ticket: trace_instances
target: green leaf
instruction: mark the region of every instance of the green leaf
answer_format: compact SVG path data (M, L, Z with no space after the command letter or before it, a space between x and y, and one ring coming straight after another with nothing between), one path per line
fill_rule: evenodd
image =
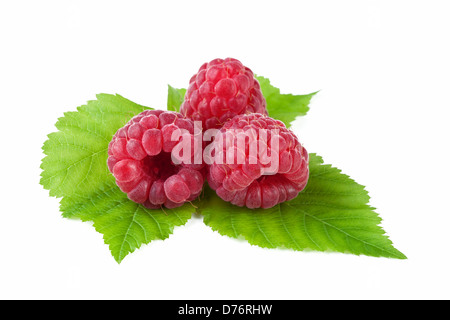
M174 227L183 225L190 219L194 209L189 203L177 208L161 210L160 209L152 210L148 209L143 206L129 200L126 195L116 186L115 181L111 179L95 192L86 197L78 196L66 197L62 199L60 208L64 217L79 218L85 221L93 221L93 225L98 232L102 234L105 242L109 247L114 258L119 263L123 260L125 256L139 248L143 244L148 244L150 241L159 239L163 240L167 238L172 234Z
M317 92L305 95L281 94L279 89L271 85L269 79L257 75L256 77L260 84L262 92L266 100L268 112L270 117L283 121L288 128L291 122L298 116L304 116L309 110L309 104L311 99Z
M369 198L367 191L360 185L336 168L323 164L323 159L315 154L310 154L310 177L307 187L295 199L280 204L270 209L259 209L255 210L235 206L220 199L210 188L205 197L199 204L199 211L204 217L204 222L214 230L223 235L236 238L243 237L251 244L267 248L278 248L282 247L300 251L305 250L331 251L378 257L386 257L402 259L406 258L402 253L393 247L384 230L379 226L381 219L368 204Z
M59 118L55 126L60 131L49 134L43 146L43 150L46 157L42 160L41 167L42 171L40 183L49 191L51 196L60 197L73 194L88 194L96 190L110 175L106 165L108 145L117 129L121 127L133 116L148 108L132 102L118 95L98 94L97 100L91 101L86 105L77 108L77 112L66 112L63 117Z
M40 183L49 191L51 196L60 197L60 210L65 218L76 218L86 221L92 221L96 230L103 234L105 243L109 245L112 254L117 262L121 262L125 256L144 244L156 239L166 239L172 232L174 227L185 224L190 217L193 210L189 204L170 210L150 210L129 200L126 195L118 188L112 175L107 168L108 145L116 131L129 121L131 117L149 108L132 102L118 95L99 94L95 101L90 101L84 106L79 107L76 112L68 112L55 124L59 131L48 135L48 139L44 144L43 149L45 156L41 164L42 171Z
M178 89L168 85L168 91L167 106L167 110L179 112L181 104L183 102L186 91L184 88Z

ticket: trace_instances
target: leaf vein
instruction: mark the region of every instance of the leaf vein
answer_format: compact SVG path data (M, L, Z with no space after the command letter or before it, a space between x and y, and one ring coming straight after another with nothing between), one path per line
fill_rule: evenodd
M282 224L283 227L287 233L289 237L294 243L297 249L299 250L303 250L303 248L298 244L296 240L292 235L290 231L288 229L281 211L281 206L278 206L278 213L280 217Z

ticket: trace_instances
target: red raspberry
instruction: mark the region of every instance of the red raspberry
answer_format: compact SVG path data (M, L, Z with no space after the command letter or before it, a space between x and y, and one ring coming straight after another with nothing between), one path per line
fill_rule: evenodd
M222 127L210 146L213 157L210 161L209 170L207 178L210 185L222 199L238 206L245 206L249 208L270 208L279 203L293 199L305 188L309 177L308 154L292 131L288 130L282 122L261 114L254 113L236 116ZM263 139L266 134L267 139Z
M174 164L171 157L171 152L178 141L171 141L172 132L178 129L186 129L193 138L194 128L192 120L186 119L179 113L175 112L158 110L147 110L132 118L125 126L117 131L109 145L107 165L109 169L113 174L120 189L127 194L129 199L152 209L158 208L163 205L168 208L172 208L180 206L187 201L192 201L200 194L205 179L202 170L203 165L191 164Z
M247 113L261 113L267 115L266 102L261 91L259 83L250 69L246 67L238 60L232 58L216 59L202 65L197 74L191 77L189 86L179 112L195 121L202 121L203 129L219 128L227 121L237 115Z

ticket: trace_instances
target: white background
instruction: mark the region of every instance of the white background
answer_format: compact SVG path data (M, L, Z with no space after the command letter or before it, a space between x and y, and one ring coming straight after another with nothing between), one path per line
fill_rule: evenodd
M0 200L0 298L6 299L450 299L449 196L449 151L450 25L448 1L135 1L0 1L0 101L1 113ZM166 107L167 84L183 88L202 63L218 57L235 57L257 73L267 77L285 93L303 94L321 90L311 102L309 115L295 121L293 128L307 149L323 156L325 161L338 167L369 189L372 204L383 219L382 226L396 246L409 260L400 260L330 253L262 249L241 241L221 236L203 224L199 217L176 229L168 240L152 242L126 257L120 265L114 261L100 234L89 224L62 218L59 212L59 200L51 197L39 184L41 148L47 134L54 131L57 118L90 100L98 93L118 93L135 102L157 108Z

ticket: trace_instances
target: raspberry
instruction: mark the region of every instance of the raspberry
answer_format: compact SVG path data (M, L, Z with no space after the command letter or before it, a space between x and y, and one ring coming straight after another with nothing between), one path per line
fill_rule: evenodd
M238 206L245 206L249 208L270 208L279 203L293 199L305 188L309 177L308 154L306 150L300 143L292 131L288 130L282 122L261 114L253 113L236 116L222 127L210 146L213 157L210 161L207 177L210 187L216 191L217 195L226 201Z
M152 209L158 208L163 205L168 208L172 208L180 206L187 201L192 201L200 194L205 179L202 165L181 163L177 165L172 161L171 152L178 141L171 141L171 134L178 129L185 129L192 138L194 131L193 121L183 117L180 113L168 111L154 110L146 110L132 118L125 126L117 131L108 147L108 167L114 176L117 184L122 191L126 193L129 199Z
M196 121L201 121L204 129L219 128L227 121L237 115L247 113L259 113L267 115L266 102L261 91L259 83L250 69L246 67L238 60L232 58L216 59L202 65L197 74L191 77L189 86L179 112Z

